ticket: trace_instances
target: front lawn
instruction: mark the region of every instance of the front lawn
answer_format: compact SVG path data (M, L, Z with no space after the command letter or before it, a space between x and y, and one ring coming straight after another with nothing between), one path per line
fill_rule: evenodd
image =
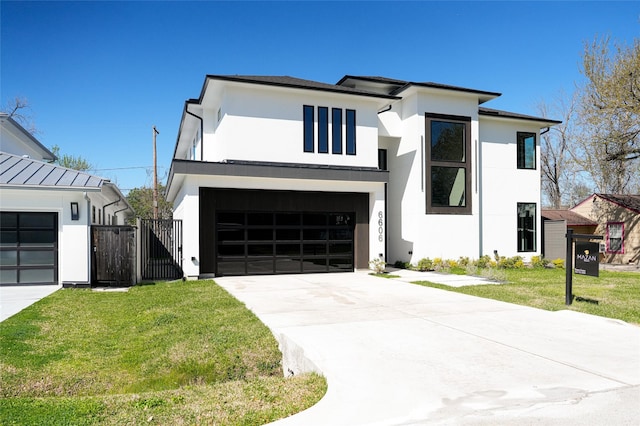
M600 277L573 275L573 294L575 298L569 308L565 304L565 269L524 268L522 269L504 269L507 283L503 284L469 286L456 288L427 282L418 282L417 284L508 302L554 311L568 309L600 316L619 319L640 325L640 274L633 272L600 271Z
M134 287L125 293L78 290L60 290L0 324L0 425L87 424L261 424L296 413L316 403L327 391L324 378L312 374L285 380L280 363L281 356L272 333L243 305L212 281L187 281Z

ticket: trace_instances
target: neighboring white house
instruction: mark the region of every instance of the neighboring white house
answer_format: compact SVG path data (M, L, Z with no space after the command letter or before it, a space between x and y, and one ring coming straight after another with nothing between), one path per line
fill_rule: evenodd
M90 231L91 225L122 224L134 212L116 185L100 177L50 164L56 157L17 122L5 114L0 114L1 135L0 144L0 285L47 284L65 286L89 286L91 282L91 252Z
M479 105L498 97L498 93L432 83L418 83L379 77L344 76L336 85L288 77L207 75L199 97L185 102L167 187L167 199L174 204L174 219L183 219L184 233L183 251L185 276L198 276L345 271L367 267L370 259L416 262L423 257L440 258L476 257L496 251L501 255L530 257L541 252L539 145L540 130L560 122L485 108Z

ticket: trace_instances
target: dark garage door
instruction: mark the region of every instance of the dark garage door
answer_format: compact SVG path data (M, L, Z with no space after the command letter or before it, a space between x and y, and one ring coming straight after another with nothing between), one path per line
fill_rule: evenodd
M217 276L236 275L305 273L354 271L354 212L327 213L323 212L261 212L219 211L216 216L217 266Z
M351 271L368 267L369 253L369 194L301 191L255 190L220 188L200 188L200 258L191 260L199 262L200 276L306 273Z
M0 217L0 284L7 285L52 284L58 284L58 218L57 213L41 212L1 212Z

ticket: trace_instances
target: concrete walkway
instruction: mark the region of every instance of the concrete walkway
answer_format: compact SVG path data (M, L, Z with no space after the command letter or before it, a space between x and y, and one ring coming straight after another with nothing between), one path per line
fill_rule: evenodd
M296 374L306 371L318 371L328 379L328 393L318 404L299 414L276 422L279 426L298 425L400 425L447 424L464 425L527 424L636 425L640 416L640 327L614 320L567 311L551 312L409 284L399 279L382 279L358 271L355 273L217 278L216 282L246 304L273 332L282 347L285 371Z
M62 287L55 285L25 285L21 286L0 286L0 322L14 315L34 303L60 289Z

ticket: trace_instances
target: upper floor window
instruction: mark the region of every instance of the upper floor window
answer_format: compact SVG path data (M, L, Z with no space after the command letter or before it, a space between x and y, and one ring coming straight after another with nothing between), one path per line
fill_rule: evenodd
M536 135L533 133L517 132L517 169L536 169Z
M517 248L518 252L532 252L536 251L537 232L536 231L537 216L536 209L536 203L517 203Z
M328 147L329 141L329 126L328 107L318 107L318 153L328 153L329 149Z
M314 152L314 107L306 105L303 108L303 115L304 137L304 152Z
M470 190L471 185L470 136L470 117L451 116L436 114L426 114L426 178L427 182L426 201L426 210L428 214L434 213L455 214L471 214L471 207Z
M342 109L338 108L332 108L332 154L342 154Z
M346 111L346 155L356 155L356 111L348 109Z
M303 146L304 152L316 152L315 137L317 131L317 152L322 153L329 153L329 135L331 135L331 152L334 154L342 154L343 150L343 118L342 109L338 108L332 108L331 113L331 131L329 128L329 107L317 107L317 128L315 125L315 106L303 105L303 136L304 142ZM345 115L345 129L346 149L345 151L347 155L356 155L356 111L347 109Z
M606 245L607 253L611 253L622 254L624 253L624 224L619 222L608 222L607 225L607 232L606 239L607 243Z

